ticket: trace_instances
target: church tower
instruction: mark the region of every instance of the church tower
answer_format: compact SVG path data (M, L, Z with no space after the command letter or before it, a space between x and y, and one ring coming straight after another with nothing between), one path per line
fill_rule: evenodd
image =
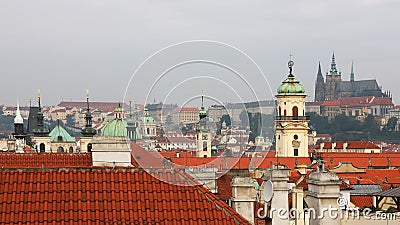
M14 131L13 136L15 139L15 151L18 152L24 151L25 145L25 135L26 137L24 130L24 122L20 112L19 105L18 101L17 103L17 106L16 115L14 119Z
M87 108L85 116L86 123L84 128L81 130L82 136L80 140L80 152L91 152L92 148L92 143L91 143L93 136L95 136L97 132L92 126L92 118L90 110L89 101L89 93L88 89L86 92L86 96Z
M196 125L196 157L202 157L207 158L212 156L211 144L212 138L212 134L207 124L207 114L204 107L204 97L202 94L202 102L201 109L199 113L199 121Z
M337 99L336 87L337 87L341 80L341 72L337 70L336 65L335 56L334 52L332 56L331 67L329 73L326 74L325 94L325 99L328 100Z
M44 116L41 107L41 103L40 88L38 91L38 110L36 114L36 126L33 130L32 142L34 143L34 147L40 152L50 152L50 137L49 135L50 131L48 127L44 124Z
M323 102L325 99L325 85L324 78L321 71L321 65L319 62L317 77L315 85L315 90L314 101L317 102Z
M297 81L292 73L294 63L291 59L288 63L289 70L289 74L279 87L277 97L278 114L275 119L276 141L276 157L308 157L308 119L305 115L305 100L306 96L304 88L299 81Z

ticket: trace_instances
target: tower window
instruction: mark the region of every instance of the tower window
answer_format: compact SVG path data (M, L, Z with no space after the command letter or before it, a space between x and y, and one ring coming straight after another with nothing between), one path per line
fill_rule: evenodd
M287 113L286 112L286 108L284 111L284 115L285 117Z
M59 146L57 150L57 152L62 153L60 152L64 152L64 148L61 146Z
M70 147L69 149L69 153L73 153L73 147Z
M43 143L41 143L39 147L40 152L45 152L45 144Z
M298 135L296 133L293 138L296 140L298 139Z
M298 156L298 149L296 147L294 150L294 156Z
M90 152L92 151L92 145L90 142L87 146L87 151Z
M207 141L204 141L203 144L203 151L207 151Z
M294 117L298 117L298 107L296 106L295 105L292 109L292 116Z

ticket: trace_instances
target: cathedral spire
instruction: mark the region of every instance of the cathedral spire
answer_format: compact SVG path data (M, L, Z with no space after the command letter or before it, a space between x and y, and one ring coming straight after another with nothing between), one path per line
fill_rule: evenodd
M324 78L322 74L321 68L321 64L320 61L318 67L317 78L315 84L315 90L314 101L319 102L321 102L325 100L325 83Z
M321 64L319 60L318 70L317 77L322 76L321 68Z
M331 64L330 74L333 75L337 75L338 73L336 66L336 63L335 56L334 52L333 52Z
M350 81L353 82L354 82L354 69L353 62L352 60L351 70L350 77Z

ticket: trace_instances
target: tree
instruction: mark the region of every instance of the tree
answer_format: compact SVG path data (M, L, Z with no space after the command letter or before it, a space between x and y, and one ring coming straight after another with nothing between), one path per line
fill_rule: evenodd
M240 113L239 117L241 121L241 128L244 129L248 128L250 125L250 121L251 113L250 113L245 110L244 110Z
M225 122L227 126L231 126L231 120L230 115L226 114L227 115L224 115L221 117L219 123L220 121L220 125L222 125L223 122Z
M390 131L395 131L396 129L397 124L398 120L396 117L393 117L389 118L389 119L385 127L385 130Z

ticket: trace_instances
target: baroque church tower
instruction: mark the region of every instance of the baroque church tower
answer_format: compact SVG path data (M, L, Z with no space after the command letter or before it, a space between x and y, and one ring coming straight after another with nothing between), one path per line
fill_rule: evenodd
M321 71L321 65L320 62L318 68L317 79L315 85L315 90L314 101L317 102L323 102L325 99L325 85L324 78Z
M207 158L212 156L211 143L213 136L212 138L212 133L209 128L207 124L207 113L204 106L204 97L202 94L202 102L201 109L199 113L199 121L196 125L196 157L202 157Z
M304 88L299 81L297 81L292 73L294 63L291 59L288 63L289 70L289 74L286 80L284 80L278 89L277 100L278 109L277 112L278 114L275 121L276 157L308 157L308 119L305 115L305 100L306 96Z
M95 130L92 126L92 116L90 111L89 100L89 92L87 89L86 94L86 98L87 108L85 116L85 119L86 123L84 128L81 130L82 136L80 140L80 151L83 152L91 152L92 148L92 139L97 133L96 128Z

